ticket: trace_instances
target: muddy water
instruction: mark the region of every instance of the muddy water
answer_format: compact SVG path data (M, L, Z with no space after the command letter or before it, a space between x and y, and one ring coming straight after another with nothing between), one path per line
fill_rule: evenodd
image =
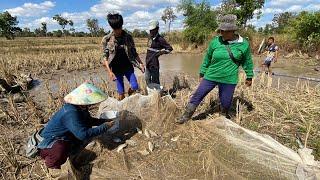
M86 71L82 71L66 72L64 70L58 71L54 74L49 77L45 77L39 78L41 84L31 90L31 96L38 98L45 101L46 96L47 92L44 92L45 87L44 82L49 80L49 84L51 91L56 92L59 90L59 82L66 82L67 84L75 86L85 80L92 80L95 82L107 81L108 82L108 86L115 90L115 83L108 81L108 80L108 77L103 67L95 69ZM190 77L197 78L200 66L202 62L203 55L197 54L172 54L168 55L160 56L160 61L161 83L165 84L172 83L173 75L182 74L186 74ZM280 59L278 63L272 64L273 72L292 76L307 77L316 78L320 79L320 72L314 71L314 67L306 66L301 67L291 62L288 62L288 60ZM292 78L276 76L276 81L280 77L282 83L283 82L294 84L297 82L298 78ZM262 58L254 57L255 70L259 72ZM136 70L136 75L143 79L143 74L138 70ZM309 82L313 86L320 85L320 82ZM142 55L142 60L146 57ZM126 81L126 88L128 84Z
M161 72L172 71L179 72L183 72L192 75L197 76L198 74L201 63L202 63L203 55L195 54L174 54L170 55L165 55L160 57ZM320 78L320 73L314 70L314 66L299 66L291 62L289 64L287 59L279 59L278 63L273 63L272 66L273 72L276 74L282 74L291 76L302 77ZM263 60L263 57L259 57L255 56L254 58L253 56L255 71L261 71L261 64ZM284 78L288 80L297 80L294 78Z

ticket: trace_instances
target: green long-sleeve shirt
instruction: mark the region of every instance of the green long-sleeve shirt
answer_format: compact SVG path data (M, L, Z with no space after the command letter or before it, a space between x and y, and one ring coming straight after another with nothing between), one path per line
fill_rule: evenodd
M238 82L239 66L232 61L226 48L221 36L216 36L210 43L202 64L200 68L200 75L203 75L205 79L222 83L229 84L237 84ZM229 46L235 58L238 62L243 68L246 74L247 78L253 78L253 63L251 55L250 46L248 41L240 36L236 41L229 42Z

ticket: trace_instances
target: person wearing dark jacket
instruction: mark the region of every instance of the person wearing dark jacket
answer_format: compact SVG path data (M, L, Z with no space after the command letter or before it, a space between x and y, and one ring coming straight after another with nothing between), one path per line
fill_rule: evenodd
M149 88L160 87L160 75L159 71L160 67L159 62L159 56L170 53L173 49L171 45L167 43L167 42L159 33L159 22L157 21L151 21L149 26L150 36L148 40L148 46L146 58L146 70L145 74L146 84L147 84Z
M132 94L139 90L139 87L136 76L134 72L134 67L138 68L144 73L145 69L144 65L141 60L136 50L134 40L131 35L122 29L123 23L123 18L120 14L116 13L117 14L108 14L107 19L108 19L108 23L112 29L112 32L107 35L103 37L101 44L102 44L103 54L103 63L109 76L111 80L116 82L117 89L118 93L118 100L121 100L125 98L124 76L126 77L130 84L130 87L128 91L128 95Z
M50 169L54 169L59 170L69 157L78 153L95 137L104 133L110 133L115 130L114 122L110 120L93 118L88 111L89 106L102 102L106 99L106 95L100 90L91 84L89 83L84 83L64 97L65 103L61 108L61 109L54 114L40 133L40 135L43 139L37 147L41 150L39 154L45 161L46 166Z

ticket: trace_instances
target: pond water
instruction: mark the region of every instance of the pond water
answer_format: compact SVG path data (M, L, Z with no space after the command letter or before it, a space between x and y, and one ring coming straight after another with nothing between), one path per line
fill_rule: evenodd
M32 96L38 98L42 99L46 96L44 81L48 80L51 91L56 92L59 90L59 81L64 82L70 85L75 85L80 83L85 80L92 80L95 82L100 82L103 80L109 82L108 86L115 90L115 83L108 81L108 77L103 67L95 69L86 71L79 71L67 72L63 70L58 71L50 77L39 79L41 83L30 91ZM160 56L160 61L161 83L166 84L171 84L174 76L180 74L189 75L187 76L197 78L200 66L202 62L203 55L197 54L172 54L168 55ZM299 79L294 77L306 77L314 78L320 80L320 73L314 70L314 67L309 66L305 66L301 67L287 60L280 59L278 63L272 64L273 69L273 73L285 75L286 76L274 76L277 82L280 77L281 82L285 82L291 84L295 84L297 81ZM260 65L263 57L254 57L255 71L260 71ZM315 86L320 85L320 82L310 81L310 86ZM138 77L143 79L143 74L138 70L135 71ZM145 59L144 54L140 58ZM127 88L128 83L125 82ZM292 75L293 77L287 77Z
M161 72L172 71L179 72L183 72L188 74L192 76L198 76L199 69L203 59L203 55L195 54L174 54L170 55L165 55L160 57ZM290 76L297 77L307 77L320 79L320 73L314 70L315 67L311 66L299 66L287 60L283 59L279 59L277 63L272 63L272 69L275 74ZM261 64L263 60L263 57L253 56L255 71L261 71ZM291 79L293 80L298 78L284 77L289 80Z

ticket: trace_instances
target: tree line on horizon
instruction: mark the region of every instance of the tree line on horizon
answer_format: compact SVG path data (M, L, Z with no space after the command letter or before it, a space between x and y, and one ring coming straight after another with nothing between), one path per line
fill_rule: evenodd
M37 28L36 27L33 31L27 27L23 28L23 29L17 26L19 22L16 16L12 16L9 12L5 11L6 12L0 13L0 36L5 37L10 40L12 40L16 37L60 37L64 36L87 37L89 36L94 37L99 37L104 35L110 32L99 26L98 19L92 18L86 19L86 24L89 32L77 31L73 27L74 24L72 20L64 17L60 14L56 14L51 18L58 23L61 28L60 30L47 31L47 22L42 22L41 27ZM161 18L168 27L168 31L170 32L171 24L177 17L174 13L172 7L167 7L163 12L163 14ZM144 30L135 29L131 31L124 29L135 37L142 37L140 38L148 37L148 32ZM69 25L71 29L66 29Z

